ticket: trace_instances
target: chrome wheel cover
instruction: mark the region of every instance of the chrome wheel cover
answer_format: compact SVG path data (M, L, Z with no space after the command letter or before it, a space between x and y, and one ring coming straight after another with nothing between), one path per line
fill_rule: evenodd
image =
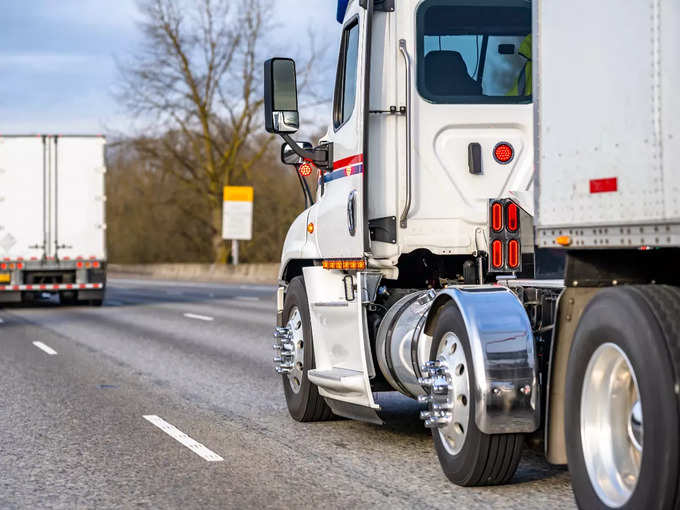
M611 507L619 507L625 504L632 495L639 479L643 444L643 423L642 408L636 376L631 363L623 350L613 343L604 343L594 352L587 366L582 389L580 413L580 430L584 460L591 484L601 501Z
M447 332L442 338L438 349L437 358L445 367L446 376L449 386L446 405L451 417L449 423L438 428L437 432L447 452L452 455L456 455L461 451L466 439L470 415L470 388L468 367L463 346L459 338L452 332Z
M304 337L301 314L297 306L291 308L287 327L292 336L291 340L294 346L294 354L293 367L287 374L288 380L292 391L296 394L300 392L304 368Z

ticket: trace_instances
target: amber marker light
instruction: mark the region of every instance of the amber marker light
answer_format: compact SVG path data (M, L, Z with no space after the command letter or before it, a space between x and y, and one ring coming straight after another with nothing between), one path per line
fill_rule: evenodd
M572 244L572 240L570 236L564 235L565 236L560 236L555 239L556 243L561 246L569 246Z
M314 232L315 228L314 224L311 221L307 226L307 230L309 234L312 234Z

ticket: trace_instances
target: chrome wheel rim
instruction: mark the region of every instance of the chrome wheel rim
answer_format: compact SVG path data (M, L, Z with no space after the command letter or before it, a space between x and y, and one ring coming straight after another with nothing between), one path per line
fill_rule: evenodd
M601 501L611 507L619 507L625 504L633 494L639 478L643 443L643 421L641 400L635 372L623 349L612 343L604 343L594 352L587 366L582 389L581 402L580 430L584 459L591 484Z
M290 386L292 390L296 394L300 392L304 368L304 337L302 323L302 318L299 310L296 306L291 309L287 326L292 335L291 340L294 346L294 353L293 368L289 371L287 375Z
M441 427L437 431L444 447L449 454L456 455L461 451L466 439L470 412L469 408L470 390L468 367L463 346L459 338L452 332L448 332L443 337L438 350L437 357L446 367L445 371L449 387L446 404L451 416L449 423Z

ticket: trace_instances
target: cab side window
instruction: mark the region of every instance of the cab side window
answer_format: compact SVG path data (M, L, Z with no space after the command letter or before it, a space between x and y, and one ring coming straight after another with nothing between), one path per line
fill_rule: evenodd
M356 99L359 47L359 27L358 20L354 20L344 29L342 37L334 97L334 105L333 110L334 126L336 130L348 121L354 111Z

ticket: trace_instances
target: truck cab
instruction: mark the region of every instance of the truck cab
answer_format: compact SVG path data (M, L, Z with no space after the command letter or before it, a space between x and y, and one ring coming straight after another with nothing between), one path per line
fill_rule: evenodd
M282 263L284 273L289 263L313 259L364 259L391 280L411 279L412 268L427 259L429 266L410 286L437 287L439 280L461 277L466 260L475 266L474 284L487 278L478 268L487 266L489 198L513 197L529 215L533 209L533 119L531 89L531 4L525 1L491 2L483 6L462 2L437 0L376 3L370 27L367 23L368 11L357 1L341 3L342 32L331 120L319 147L331 149L316 202L308 212L302 235L311 222L315 229L307 235L303 255L296 254L300 239L291 253L284 252Z
M373 392L395 390L441 409L422 416L428 427L444 426L449 446L467 435L468 423L454 418L460 412L477 422L476 431L488 440L498 435L516 454L499 457L498 481L512 473L520 450L517 433L538 429L539 404L533 336L527 319L488 323L477 332L483 342L498 343L498 335L512 335L513 341L495 348L494 363L513 363L513 377L488 370L488 353L479 345L469 363L478 363L476 378L465 374L465 405L459 408L436 400L435 393L427 388L442 376L437 365L428 366L442 339L433 340L436 321L428 323L434 310L460 308L464 314L482 312L484 306L496 307L502 316L524 311L514 294L492 285L500 274L518 274L532 269L533 241L520 232L531 232L533 165L533 124L531 78L532 3L522 0L492 0L481 3L457 0L339 1L338 20L342 25L333 107L327 133L317 144L300 144L290 137L299 127L294 61L276 57L265 64L265 124L268 131L283 136L282 160L297 165L302 180L313 164L320 168L316 201L292 224L284 245L278 295L278 321L275 368L283 377L289 412L303 422L338 415L382 424ZM496 235L503 231L503 239L491 238L490 216L495 216ZM475 416L467 403L476 394ZM469 479L458 483L477 485L481 480ZM447 336L451 348L458 344Z

